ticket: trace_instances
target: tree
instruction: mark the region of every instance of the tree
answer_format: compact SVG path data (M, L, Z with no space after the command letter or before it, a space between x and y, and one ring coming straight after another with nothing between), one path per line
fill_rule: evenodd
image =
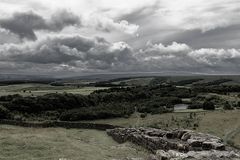
M215 106L214 103L213 103L210 101L205 101L203 104L203 109L206 110L215 110Z
M223 109L228 110L233 110L234 108L230 105L228 101L226 101L223 107Z
M8 108L7 110L4 106L0 105L0 119L4 119L9 117L9 113Z
M237 104L237 107L240 107L240 100Z

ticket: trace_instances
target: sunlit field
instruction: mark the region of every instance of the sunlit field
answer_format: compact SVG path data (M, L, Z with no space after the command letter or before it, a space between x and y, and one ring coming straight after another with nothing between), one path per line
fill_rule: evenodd
M108 87L86 87L68 86L53 86L46 84L17 84L15 85L10 85L0 86L0 96L7 95L19 94L23 96L38 96L50 93L69 93L78 94L87 95L91 93L96 90L102 89L106 89Z
M117 160L129 158L143 158L147 156L147 151L130 143L120 144L116 142L103 131L92 130L76 129L50 128L42 129L29 128L15 127L17 126L0 125L0 146L1 150L0 155L0 160L113 160Z
M146 127L167 128L184 128L194 130L205 133L208 133L222 137L227 143L234 143L233 146L240 146L240 120L239 116L240 114L240 110L228 111L221 110L211 111L201 111L203 110L191 112L191 109L190 112L181 112L169 113L153 115L148 114L145 118L141 118L139 114L135 114L128 118L119 118L108 120L96 120L90 122L100 123L104 123L123 126L128 127Z

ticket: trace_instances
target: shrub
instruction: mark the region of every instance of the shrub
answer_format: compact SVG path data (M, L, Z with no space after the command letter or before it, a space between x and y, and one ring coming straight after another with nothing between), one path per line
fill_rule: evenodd
M191 84L195 82L197 82L202 80L204 79L189 79L187 80L183 80L176 82L175 81L175 85L180 86Z
M15 95L10 95L2 96L0 97L0 101L7 102L8 101L12 101L13 99L22 97L22 96L18 94L13 94Z
M226 101L223 107L223 109L228 110L233 110L234 108L230 105L228 101Z
M147 113L141 113L140 116L141 118L145 118L147 115Z
M173 108L168 108L165 106L169 105L162 102L164 101L155 101L151 100L149 101L145 101L141 103L137 103L136 105L138 105L138 112L143 113L159 114L165 113L173 111Z
M60 116L60 120L69 121L85 120L102 119L118 117L128 117L134 112L134 108L128 105L123 103L124 104L102 104L98 106L94 107L85 107L77 109L74 109L63 112Z
M239 101L236 106L236 107L240 107L240 101Z
M205 101L203 104L203 109L206 110L215 110L215 106L214 103L213 103L209 101Z
M9 117L10 115L10 113L8 109L1 105L0 106L0 119L5 119Z
M17 113L23 115L27 118L27 115L40 116L38 115L48 118L54 118L64 120L71 120L94 119L104 118L121 117L127 117L133 113L136 106L140 113L149 113L156 114L169 112L173 112L173 105L176 104L182 103L181 97L191 97L195 94L189 89L179 88L170 85L168 86L146 86L114 88L96 91L87 96L74 94L65 93L61 94L53 93L35 97L26 97L18 96L6 97L2 97L3 100L7 102L3 104L7 109L13 113Z
M88 97L80 95L68 94L57 94L53 93L55 94L47 94L42 96L36 97L19 97L15 98L7 104L6 103L6 107L10 110L23 112L32 113L37 113L43 111L47 111L63 109L69 109L85 107L93 105L93 103Z
M191 109L199 109L203 108L203 105L201 104L191 104L186 108Z

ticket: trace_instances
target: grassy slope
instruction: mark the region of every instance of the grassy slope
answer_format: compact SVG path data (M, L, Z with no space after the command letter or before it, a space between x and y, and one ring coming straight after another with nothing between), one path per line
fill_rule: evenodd
M116 81L118 82L113 82L113 84L120 84L122 82L126 83L126 84L130 86L134 85L132 86L144 85L148 85L153 78L151 77L148 77L144 78L134 78L126 80Z
M93 130L66 129L58 128L37 129L3 125L0 125L0 146L1 150L0 155L0 160L17 160L21 159L28 160L58 160L62 158L66 158L63 160L101 160L116 159L120 159L128 157L132 158L143 157L147 156L147 151L137 147L132 144L128 143L122 144L118 144L109 137L105 132Z
M158 115L149 115L145 118L139 118L139 116L137 113L129 118L121 118L109 120L98 120L93 122L100 123L105 123L123 126L130 127L138 127L142 126L146 127L148 126L152 127L169 128L180 128L195 129L200 132L208 133L216 135L221 137L226 140L234 142L234 145L240 146L240 134L232 134L230 133L235 132L236 128L240 130L240 110L228 111L216 110L218 111L195 112L196 116L193 116L193 112L190 119L190 113L183 112L173 113L169 113ZM194 125L197 126L198 127L194 127Z
M14 85L0 86L0 96L6 95L19 94L25 96L29 96L33 95L36 96L43 95L49 93L62 93L64 92L76 94L80 94L87 95L96 90L101 89L106 89L106 87L86 87L78 88L74 86L53 86L45 84L21 84L17 85ZM22 91L26 90L25 91L25 92Z

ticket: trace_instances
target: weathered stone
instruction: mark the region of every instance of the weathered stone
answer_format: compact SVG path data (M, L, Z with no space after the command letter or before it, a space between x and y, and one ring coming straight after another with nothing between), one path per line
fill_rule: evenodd
M174 150L169 150L168 152L171 158L176 158L183 159L188 157L188 155L184 153L179 152Z
M157 158L160 160L169 160L171 157L169 153L164 151L165 150L157 150L156 153Z
M225 150L225 145L221 143L213 143L214 149L217 150Z
M186 130L179 130L177 136L178 139L181 139L183 135L188 131Z
M213 149L213 147L212 142L203 142L202 145L203 150L209 150Z
M189 144L179 143L177 145L177 150L181 152L185 152L189 151Z
M235 153L237 152L231 151L223 151L212 150L208 151L200 151L194 152L196 151L191 151L187 153L188 157L192 157L198 160L207 159L219 160L222 159L220 160L232 159L236 158L238 159L240 158L239 154Z
M120 143L124 142L129 141L136 144L141 146L149 150L153 153L156 153L157 156L153 156L151 160L162 160L160 159L172 160L176 159L197 160L229 160L234 158L239 159L239 155L238 151L236 152L231 151L231 149L226 148L221 138L212 135L200 133L188 130L165 130L161 129L141 128L137 129L133 128L117 128L115 129L107 130L108 135L112 136L114 140Z
M170 139L173 138L174 138L174 134L171 132L167 132L166 134L166 138Z
M181 140L186 141L189 139L190 139L191 135L189 132L186 132L182 135Z
M187 141L190 146L193 147L202 147L202 143L203 143L201 140L189 139Z
M159 159L158 158L156 155L150 154L147 159L148 160L161 160Z

